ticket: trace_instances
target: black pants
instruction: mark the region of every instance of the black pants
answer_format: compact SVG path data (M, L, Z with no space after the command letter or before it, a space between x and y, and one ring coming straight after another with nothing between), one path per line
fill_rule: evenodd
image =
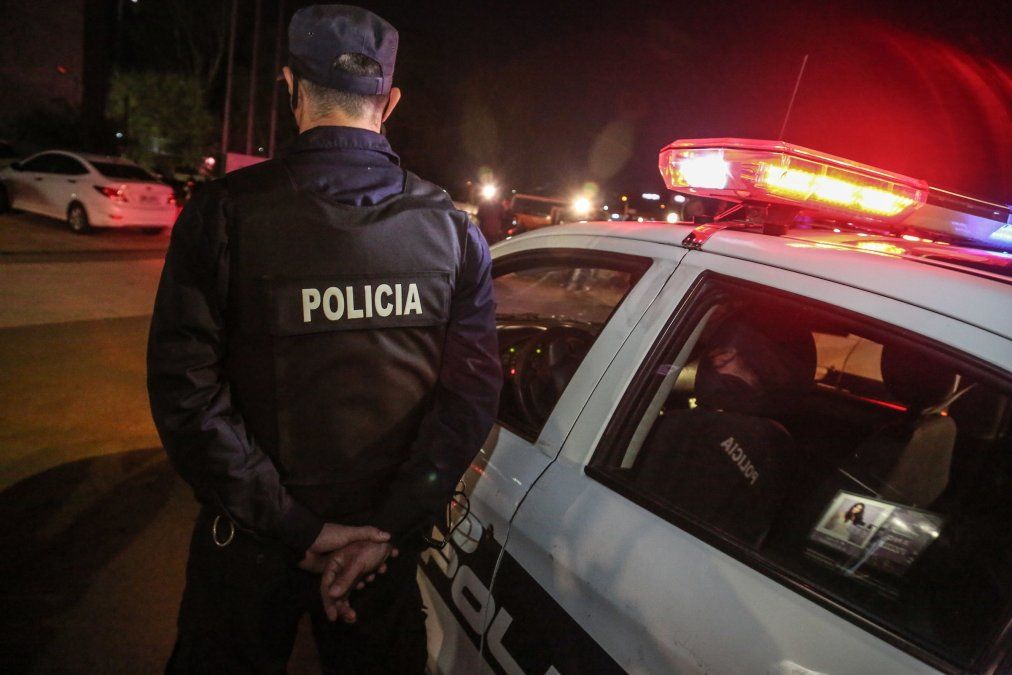
M166 670L170 673L285 673L301 617L308 612L324 673L423 673L426 661L425 616L416 579L418 553L403 553L388 563L388 571L363 590L353 593L350 600L359 618L355 624L331 623L323 612L319 588L320 578L298 568L285 547L238 531L230 544L221 548L214 543L211 531L214 514L206 509L201 512L192 537L187 570L187 579L178 622L178 638ZM219 529L227 535L227 524Z

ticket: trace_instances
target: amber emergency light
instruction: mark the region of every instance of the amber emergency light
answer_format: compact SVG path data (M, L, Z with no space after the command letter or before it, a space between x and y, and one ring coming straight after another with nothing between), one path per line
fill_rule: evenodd
M665 147L660 153L659 168L667 187L673 191L738 202L781 204L853 220L883 223L897 223L922 206L928 197L929 185L923 181L783 142L729 138L680 140Z

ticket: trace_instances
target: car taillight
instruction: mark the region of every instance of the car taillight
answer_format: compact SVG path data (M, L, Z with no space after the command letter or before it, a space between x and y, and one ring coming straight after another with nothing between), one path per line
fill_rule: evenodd
M123 188L112 187L108 186L100 186L96 185L95 188L98 192L112 201L119 203L124 203L128 201L124 193Z
M167 204L169 205L176 206L177 204L177 200L174 194L170 194L167 199Z
M667 186L671 190L726 200L785 204L812 211L825 212L856 220L897 222L925 204L928 191L926 182L782 142L735 139L680 140L664 148L660 155L659 168Z

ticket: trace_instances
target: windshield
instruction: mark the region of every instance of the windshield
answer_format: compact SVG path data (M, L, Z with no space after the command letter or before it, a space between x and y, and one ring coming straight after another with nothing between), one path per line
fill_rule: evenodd
M157 179L144 169L136 165L105 162L92 162L93 166L103 175L110 178L127 180L154 181Z

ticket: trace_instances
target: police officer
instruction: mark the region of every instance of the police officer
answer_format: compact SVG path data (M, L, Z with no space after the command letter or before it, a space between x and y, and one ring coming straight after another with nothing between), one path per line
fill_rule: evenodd
M423 609L415 577L418 552L492 424L500 386L488 248L478 230L439 188L405 171L380 130L401 97L392 84L398 32L382 18L357 7L321 4L296 11L289 28L290 65L284 72L300 134L286 155L236 172L203 188L184 209L174 229L154 309L148 348L148 386L154 420L172 463L193 488L202 507L192 536L186 584L169 671L284 671L300 617L308 612L325 672L422 672L426 656ZM321 596L319 573L330 570L327 589L341 598L328 621Z

